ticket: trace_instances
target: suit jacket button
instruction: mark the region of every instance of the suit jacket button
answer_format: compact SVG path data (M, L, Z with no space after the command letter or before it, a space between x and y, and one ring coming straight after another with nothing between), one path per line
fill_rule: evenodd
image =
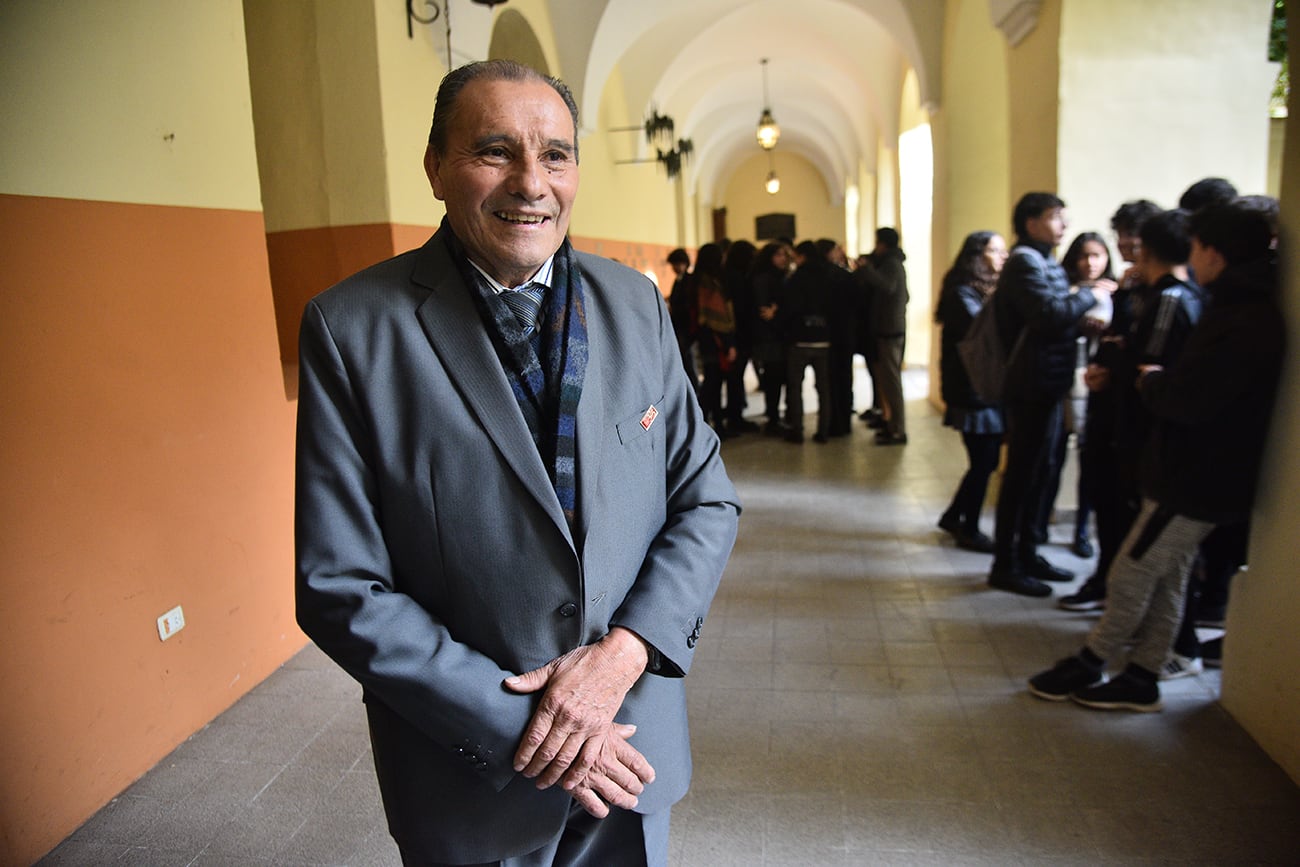
M691 635L686 639L686 643L689 648L693 649L697 643L697 639L695 635Z
M559 614L564 617L573 617L577 612L577 606L572 603L566 603L560 607Z

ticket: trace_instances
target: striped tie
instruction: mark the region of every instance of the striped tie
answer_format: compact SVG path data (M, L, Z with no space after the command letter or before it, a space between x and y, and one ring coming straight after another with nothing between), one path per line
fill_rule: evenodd
M547 287L542 284L533 282L514 290L509 290L501 293L500 297L510 309L523 329L526 336L530 335L538 323L539 313L541 307L542 299Z

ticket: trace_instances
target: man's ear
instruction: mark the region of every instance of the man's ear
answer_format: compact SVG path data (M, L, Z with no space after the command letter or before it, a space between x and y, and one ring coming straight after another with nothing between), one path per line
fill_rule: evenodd
M438 173L440 159L431 143L426 149L423 162L426 175L429 180L432 191L438 200L444 200L443 188Z

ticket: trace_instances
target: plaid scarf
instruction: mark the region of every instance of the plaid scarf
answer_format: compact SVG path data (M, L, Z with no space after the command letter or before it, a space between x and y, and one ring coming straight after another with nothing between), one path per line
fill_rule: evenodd
M475 268L445 217L439 232L472 295L547 471L571 530L576 528L576 413L589 356L582 280L567 236L554 257L552 283L542 302L542 322L529 338L510 309Z

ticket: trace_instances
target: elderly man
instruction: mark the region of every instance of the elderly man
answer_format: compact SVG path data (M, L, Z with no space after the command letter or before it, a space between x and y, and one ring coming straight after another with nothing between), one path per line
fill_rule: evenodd
M302 628L363 686L376 768L391 831L407 864L663 864L666 860L669 809L688 789L690 760L683 682L735 535L739 505L687 379L665 306L654 286L631 269L574 251L566 235L578 181L577 109L565 85L511 61L488 61L456 69L440 84L425 163L433 193L446 204L447 218L426 245L352 276L309 302L302 323L297 482L297 609Z

